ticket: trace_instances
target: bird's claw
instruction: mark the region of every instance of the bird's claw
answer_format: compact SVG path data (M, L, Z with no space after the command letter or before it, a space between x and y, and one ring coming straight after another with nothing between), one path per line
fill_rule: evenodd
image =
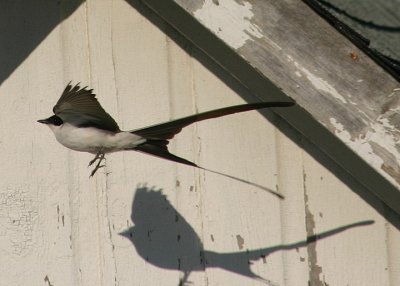
M97 157L94 158L94 159L89 162L88 167L90 167L97 159Z
M89 177L89 178L93 177L95 173L96 173L98 169L105 167L105 165L100 165L101 163L105 158L105 154L103 153L98 153L93 160L90 161L88 167L92 165L97 159L98 161L98 162L96 166L91 173Z
M89 162L88 167L90 167L95 161L101 157L102 153L97 153L93 159Z
M94 176L94 175L97 171L99 169L105 167L105 165L101 165L97 167L91 172L90 178Z

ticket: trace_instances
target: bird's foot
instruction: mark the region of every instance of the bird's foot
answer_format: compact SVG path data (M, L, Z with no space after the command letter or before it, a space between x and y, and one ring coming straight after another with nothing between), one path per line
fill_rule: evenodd
M98 158L99 160L99 156L100 157L102 153L100 152L98 153L97 153L93 159L89 162L88 167L90 167Z
M93 177L95 173L96 173L98 169L105 167L105 165L101 165L101 163L104 159L105 161L105 154L103 153L98 153L94 159L90 162L89 161L89 166L93 164L97 159L98 161L98 162L96 166L91 173L90 177L89 178Z
M91 173L90 178L94 176L94 175L97 171L99 169L105 167L105 165L99 165L101 166L96 166L96 167Z

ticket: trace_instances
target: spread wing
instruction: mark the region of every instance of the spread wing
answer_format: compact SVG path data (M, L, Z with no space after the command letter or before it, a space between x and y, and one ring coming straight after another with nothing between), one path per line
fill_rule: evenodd
M101 106L97 99L95 94L92 93L92 89L87 89L87 87L80 88L79 83L77 85L73 86L69 83L56 104L53 108L54 114L60 117L63 121L78 127L93 127L114 132L119 132L120 130L116 122Z

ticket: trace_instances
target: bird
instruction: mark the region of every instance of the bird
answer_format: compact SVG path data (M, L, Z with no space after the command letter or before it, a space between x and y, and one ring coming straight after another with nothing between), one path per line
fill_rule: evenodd
M54 134L58 142L64 146L75 151L92 153L96 156L89 162L89 167L98 161L90 175L91 178L99 169L105 166L100 164L105 158L105 154L121 151L133 150L148 154L175 162L195 167L202 168L195 163L170 153L168 147L170 140L186 126L204 120L241 112L271 107L288 107L294 105L294 101L282 101L250 103L222 108L193 115L143 128L127 131L121 131L117 123L102 107L91 89L86 86L81 88L79 83L73 86L70 81L65 88L53 109L54 115L37 121L48 126Z

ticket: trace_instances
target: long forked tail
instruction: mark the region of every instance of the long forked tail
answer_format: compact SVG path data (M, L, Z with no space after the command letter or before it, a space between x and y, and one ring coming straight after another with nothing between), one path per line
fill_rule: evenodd
M169 142L168 140L153 140L151 139L140 145L132 149L134 150L149 154L158 157L164 158L164 159L191 166L200 168L199 166L192 162L188 160L182 158L170 153L167 146Z
M233 106L214 110L189 116L179 119L163 123L140 129L129 131L133 134L138 135L148 140L145 143L141 144L134 148L135 150L172 161L192 166L202 168L192 162L184 159L170 153L167 146L170 140L185 127L196 122L208 119L220 117L231 114L271 107L288 107L294 105L294 102L261 102L259 103L253 103Z

